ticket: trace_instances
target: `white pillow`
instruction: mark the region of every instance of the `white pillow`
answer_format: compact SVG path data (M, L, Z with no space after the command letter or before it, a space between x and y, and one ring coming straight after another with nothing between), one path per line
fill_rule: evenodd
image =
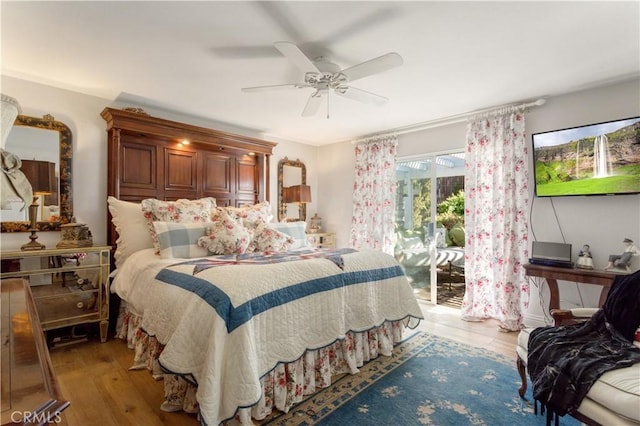
M290 248L292 250L303 248L311 248L312 246L309 242L306 233L306 222L302 221L296 222L290 222L272 223L268 223L267 226L273 229L281 232L288 235L294 239L294 241Z
M109 196L108 199L108 208L112 218L112 222L118 234L117 245L114 255L116 268L120 268L125 259L133 253L144 249L153 247L153 242L147 228L147 221L143 214L140 203L125 201Z
M208 256L208 252L206 248L198 246L198 239L206 235L207 227L211 223L179 223L154 221L153 225L155 229L159 244L160 250L160 257L165 258L195 258Z

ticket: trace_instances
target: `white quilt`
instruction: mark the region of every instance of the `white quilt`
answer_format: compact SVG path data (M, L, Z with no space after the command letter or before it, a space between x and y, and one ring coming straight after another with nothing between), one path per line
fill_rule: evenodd
M364 331L380 325L385 321L407 319L410 327L415 327L422 315L410 286L393 257L376 251L363 251L343 255L344 270L328 259L310 259L262 265L229 265L210 268L193 275L194 265L172 266L160 276L168 282L174 275L187 283L183 287L155 279L158 272L165 267L179 263L179 259L162 259L145 250L130 257L118 272L113 288L143 319L143 328L166 346L160 357L161 366L172 372L191 375L198 384L197 397L205 424L214 425L233 416L238 408L254 405L261 397L260 377L275 367L277 363L295 361L307 350L320 348L344 337L348 331Z

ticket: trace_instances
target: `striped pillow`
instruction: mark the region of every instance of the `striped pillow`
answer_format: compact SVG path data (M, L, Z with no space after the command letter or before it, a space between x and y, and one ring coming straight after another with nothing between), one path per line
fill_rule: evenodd
M306 231L306 222L302 221L292 222L270 223L266 224L269 228L274 229L288 235L294 239L294 241L290 248L292 250L303 248L310 248L312 247L307 238Z
M204 257L209 255L206 248L203 248L197 245L198 239L206 234L207 225L211 226L211 223L181 223L154 221L153 224L158 240L160 251L159 253L162 258L191 258Z

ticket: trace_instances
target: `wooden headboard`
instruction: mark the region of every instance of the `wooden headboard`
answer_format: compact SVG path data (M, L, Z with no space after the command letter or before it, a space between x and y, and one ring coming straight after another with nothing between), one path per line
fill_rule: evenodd
M107 194L123 200L138 201L148 198L165 200L194 199L213 196L219 206L240 206L269 200L269 159L275 143L153 117L140 110L125 110L105 108L100 115L107 121L108 143L108 185ZM115 247L117 236L108 212L107 243Z

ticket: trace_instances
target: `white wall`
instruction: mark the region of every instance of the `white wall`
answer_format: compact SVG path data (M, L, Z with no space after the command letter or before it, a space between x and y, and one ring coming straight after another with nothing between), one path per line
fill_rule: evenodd
M585 242L591 245L596 268L605 267L607 256L612 253L618 254L623 251L622 239L628 237L640 243L640 195L555 198L553 202L566 240L574 245L574 257ZM530 142L533 133L640 115L640 79L549 98L544 106L532 108L526 115L527 138ZM336 232L338 245L347 245L350 226L354 160L354 147L349 142L321 147L319 151L319 177L321 184L319 199L319 209L329 229ZM398 157L414 156L419 154L447 152L464 148L465 143L466 123L463 122L399 136ZM562 237L555 219L550 199L534 199L531 214L531 224L538 240L562 242ZM561 283L561 307L573 307L577 305L596 306L600 287L580 284L580 293L574 283ZM525 321L532 325L544 323L544 316L537 287L532 286L530 304ZM544 303L548 303L548 293L543 285L542 296ZM640 269L640 261L636 258L634 266Z
M92 232L94 244L106 244L107 206L106 202L107 180L107 144L106 123L99 114L106 107L143 107L149 114L166 119L243 134L247 136L265 139L259 134L201 118L184 116L169 111L154 109L147 106L117 99L113 100L90 96L6 76L2 76L1 92L16 99L21 105L23 114L38 117L49 114L68 125L72 133L73 143L73 197L74 213L77 222L87 224ZM318 185L317 176L317 147L286 141L270 140L278 143L271 158L270 201L275 205L277 197L277 164L280 158L287 156L291 159L300 159L307 167L308 183L312 189L312 198L314 202L307 207L307 212L315 212ZM0 248L4 250L17 249L28 241L28 233L2 233L0 237ZM60 239L59 232L38 232L38 241L53 249ZM276 207L273 215L277 215Z
M590 244L595 267L599 269L604 268L609 254L619 254L624 250L623 239L628 238L640 243L640 195L569 197L553 198L533 198L531 221L530 225L538 241L562 242L563 238L572 245L574 260L583 244ZM534 133L635 116L640 115L640 79L550 98L544 106L532 109L526 116L527 137ZM600 287L584 284L577 287L574 283L560 282L561 307L569 308L579 306L597 306ZM536 326L544 320L544 312L537 294L539 289L532 285L531 303L527 315L527 321ZM543 302L548 303L549 297L547 287L542 286ZM633 262L634 269L640 268L640 262L637 257Z
M336 232L336 246L341 247L348 247L353 203L353 185L355 177L354 144L349 143L333 144L319 148L318 173L319 188L318 199L318 214L323 219L322 224L324 232Z

